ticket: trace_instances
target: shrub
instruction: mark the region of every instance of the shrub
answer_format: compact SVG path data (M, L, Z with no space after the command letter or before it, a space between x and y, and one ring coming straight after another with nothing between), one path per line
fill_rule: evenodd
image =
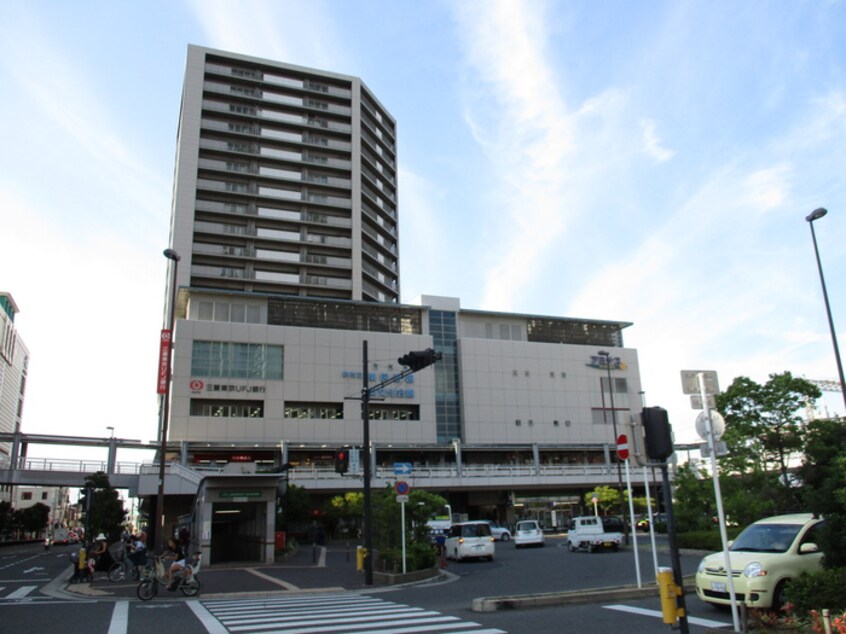
M411 572L434 567L436 561L434 548L428 544L415 543L408 546L406 550L406 571ZM378 555L378 570L389 573L397 573L402 572L402 549L390 548L392 549L382 549Z
M813 572L803 572L788 585L786 592L788 599L794 604L796 612L800 614L807 614L814 610L829 609L833 612L843 612L846 608L846 568L837 568L835 569L823 569Z
M685 548L712 551L721 551L723 547L720 532L717 530L703 530L677 534L677 543L680 548ZM734 539L739 533L740 528L734 527L727 527L727 536L729 540Z

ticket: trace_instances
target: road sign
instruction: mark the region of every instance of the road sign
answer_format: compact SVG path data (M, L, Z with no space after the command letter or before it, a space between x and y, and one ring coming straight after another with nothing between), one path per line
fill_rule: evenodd
M395 490L398 495L408 495L410 491L410 486L407 482L403 481L397 481L394 486Z
M716 441L721 439L724 433L726 424L724 419L720 413L715 410L711 410L711 420L713 429L714 439ZM708 440L708 411L701 411L697 417L695 423L695 427L698 434L703 440Z
M401 503L404 504L409 502L409 496L407 495L397 495L396 498L397 503Z
M698 377L699 373L704 373L705 389L706 394L719 394L719 389L718 380L716 371L693 370L682 370L681 375L682 385L684 394L701 394Z
M617 453L618 457L622 460L627 460L629 456L629 451L627 437L625 434L622 434L617 437Z
M696 410L700 410L705 409L702 398L700 394L690 395L691 407ZM707 407L711 409L716 409L716 397L710 394L706 394Z
M412 473L412 463L394 463L394 475L408 475Z

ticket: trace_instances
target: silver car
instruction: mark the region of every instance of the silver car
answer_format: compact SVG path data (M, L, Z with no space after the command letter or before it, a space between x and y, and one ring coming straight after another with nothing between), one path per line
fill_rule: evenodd
M522 520L517 522L513 539L516 548L532 545L543 547L545 542L543 531L539 524L536 520Z

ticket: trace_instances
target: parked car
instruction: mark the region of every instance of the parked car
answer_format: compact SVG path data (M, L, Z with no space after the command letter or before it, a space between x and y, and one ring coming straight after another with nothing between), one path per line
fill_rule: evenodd
M736 600L750 607L779 610L786 601L785 588L788 581L804 571L814 571L820 567L822 553L817 544L817 535L824 521L809 514L795 514L765 518L750 525L730 544L729 553ZM696 592L701 600L714 605L731 605L724 552L717 552L707 556L700 562L695 578Z
M542 528L536 520L521 520L517 522L515 529L514 538L515 548L531 545L544 546L545 540Z
M492 561L495 553L495 542L489 523L485 521L473 521L454 524L450 529L445 541L446 558L458 561L470 558L483 558Z
M507 527L497 524L490 520L481 520L488 523L491 529L491 532L495 540L500 541L506 542L510 540L512 536L510 531Z
M623 540L623 534L617 531L611 532L605 530L602 518L595 516L574 517L570 523L568 531L568 547L571 552L582 549L592 553L598 550L609 549L616 552Z

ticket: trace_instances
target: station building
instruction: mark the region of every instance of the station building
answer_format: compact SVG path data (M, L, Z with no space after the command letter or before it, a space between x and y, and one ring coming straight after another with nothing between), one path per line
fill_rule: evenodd
M396 120L359 78L189 45L178 132L165 321L174 320L167 459L197 472L223 470L226 484L203 479L194 510L199 540L214 552L214 535L255 536L265 550L273 515L271 483L263 484L260 475L288 465L288 478L318 497L361 488L361 477L337 475L332 462L337 448L362 446L361 396L365 379L374 386L400 373L399 356L431 347L443 355L437 364L384 387L369 403L373 488L396 482L398 463L410 485L444 494L457 514L506 522L534 516L553 529L583 503L583 494L597 485L620 482L614 456L616 433L626 433L630 413L640 408L641 388L636 351L623 345L624 322L476 310L461 307L459 299L426 295L408 304L400 299ZM248 488L233 485L239 475L252 480ZM167 517L180 510L165 506Z

